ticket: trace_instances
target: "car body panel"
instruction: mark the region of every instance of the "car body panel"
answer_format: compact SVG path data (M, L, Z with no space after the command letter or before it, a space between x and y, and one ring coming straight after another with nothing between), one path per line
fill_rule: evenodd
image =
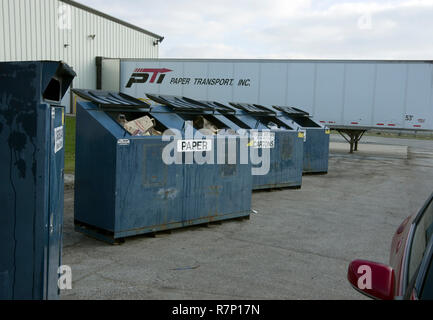
M426 235L427 246L421 256L419 251L417 256L413 256L414 237L419 240L421 238L416 238L418 226L422 227L424 222L425 228L425 219L432 218L424 214L432 214L433 193L418 211L405 219L398 228L392 239L389 263L389 267L392 268L394 277L393 285L394 291L394 299L408 299L415 300L419 299L417 290L421 290L424 282L428 266L431 262L433 251L433 223L429 220L426 231ZM415 264L410 267L417 267L411 275L411 279L408 279L409 268L411 256L420 258L420 265L417 264L417 260L414 260ZM350 276L350 265L349 267L348 278L352 285L354 285L353 280ZM356 289L362 293L368 295L368 292ZM381 288L381 278L377 285ZM355 264L359 260L354 260L351 264ZM372 264L379 265L377 263Z
M389 265L394 269L395 275L395 296L403 296L404 292L404 265L409 243L408 241L411 228L417 214L413 214L405 219L399 227L393 237L391 247Z

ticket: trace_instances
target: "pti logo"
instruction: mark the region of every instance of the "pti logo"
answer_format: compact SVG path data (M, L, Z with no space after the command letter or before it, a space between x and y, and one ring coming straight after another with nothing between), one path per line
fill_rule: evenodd
M172 70L164 68L154 69L136 68L132 74L126 86L126 88L130 88L134 83L146 83L149 79L149 83L154 83L161 84L164 79L166 75L166 73L173 71Z

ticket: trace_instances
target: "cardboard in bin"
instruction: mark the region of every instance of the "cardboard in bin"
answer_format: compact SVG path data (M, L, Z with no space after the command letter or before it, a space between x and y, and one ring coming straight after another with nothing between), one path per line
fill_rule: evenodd
M158 131L154 129L155 124L155 120L147 116L143 116L143 117L124 123L124 127L131 135L136 136L155 135L159 135L162 134Z
M202 116L198 116L194 121L193 125L199 130L204 129L208 130L214 134L217 134L218 132L218 128L213 124Z

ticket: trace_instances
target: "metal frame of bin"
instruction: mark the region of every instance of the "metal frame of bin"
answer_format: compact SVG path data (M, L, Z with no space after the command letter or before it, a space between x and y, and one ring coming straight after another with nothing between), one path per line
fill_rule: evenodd
M296 129L305 131L303 166L303 172L306 173L327 174L328 170L329 146L330 130L315 122L311 119L308 113L300 109L294 107L280 106L273 106L273 109L276 110L278 118L284 123L293 127Z
M233 115L237 112L235 109L216 102L203 102L184 97L165 95L146 94L148 98L158 103L166 106L181 117L186 121L191 121L198 116L202 116L214 124L220 129L227 129L236 130L243 129L224 115ZM197 131L197 128L193 129Z
M112 101L113 93L97 91L73 90L76 94L85 100L77 103L75 202L75 226L76 230L108 242L122 242L125 237L235 218L248 218L251 212L251 188L252 180L249 174L251 169L249 165L228 166L212 164L165 164L162 159L162 151L171 141L163 141L161 136L131 136L114 118L120 113L135 117L147 115L156 120L158 129L175 129L181 131L184 139L186 125L185 121L165 105L148 104L125 95L120 96L124 101ZM105 97L100 101L95 100L93 96ZM185 153L180 156L185 161Z
M75 72L67 65L61 62L46 61L0 63L0 195L2 207L0 217L0 299L37 300L58 299L60 292L58 286L58 270L61 265L62 255L62 237L64 186L64 108L61 104L61 100L75 76Z

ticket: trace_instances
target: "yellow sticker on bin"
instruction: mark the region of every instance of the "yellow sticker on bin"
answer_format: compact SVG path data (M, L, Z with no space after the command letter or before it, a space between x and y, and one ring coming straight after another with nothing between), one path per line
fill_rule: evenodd
M298 132L298 138L304 138L305 134L304 136L304 132Z

